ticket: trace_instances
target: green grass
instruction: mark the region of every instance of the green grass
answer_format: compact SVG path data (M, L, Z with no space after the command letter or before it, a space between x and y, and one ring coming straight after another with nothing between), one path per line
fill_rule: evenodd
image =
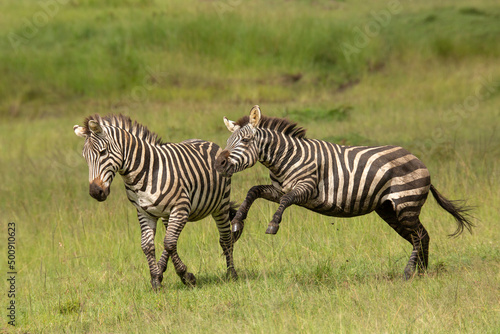
M9 33L23 34L23 18L31 19L41 8L29 0L7 4L0 17L0 109L0 166L2 173L0 208L3 218L0 231L6 238L8 221L17 223L17 328L9 327L3 314L0 330L35 333L68 332L102 333L213 332L285 333L289 332L496 333L500 330L500 241L499 222L500 138L498 123L500 112L500 33L500 6L494 1L401 2L401 11L349 61L342 53L341 43L354 41L353 27L363 28L372 18L371 13L387 9L388 3L312 1L241 2L220 16L216 5L236 2L198 1L87 1L66 4L24 45L14 52L7 37ZM271 237L263 233L277 205L258 200L249 214L243 236L236 245L235 262L240 278L237 282L224 281L225 267L213 219L188 224L180 238L179 255L197 277L198 286L192 290L184 287L169 264L160 293L151 292L146 261L140 246L140 233L133 206L127 201L120 178L114 180L109 200L99 204L88 195L88 169L81 155L82 142L71 129L89 114L125 113L171 142L195 137L211 140L223 146L229 134L221 120L224 115L234 120L248 113L253 104L259 104L265 115L286 116L307 128L309 137L356 145L399 144L409 149L428 166L435 187L450 199L467 199L474 207L476 229L453 240L445 237L455 229L454 220L430 198L424 207L421 218L431 237L429 274L405 283L402 275L411 247L376 215L347 219L328 218L294 206L286 211L279 234ZM240 203L251 186L270 182L265 168L258 166L234 176L232 198ZM161 250L164 231L158 230L157 250Z

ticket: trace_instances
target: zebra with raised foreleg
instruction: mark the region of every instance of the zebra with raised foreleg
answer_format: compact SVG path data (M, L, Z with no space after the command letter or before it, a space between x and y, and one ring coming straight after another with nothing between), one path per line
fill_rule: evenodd
M229 177L236 173L253 166L258 160L269 169L272 184L255 186L251 188L232 222L232 232L238 231L244 226L239 224L245 219L252 203L258 198L263 198L280 204L265 233L272 234L277 233L283 212L288 206L295 204L325 215L337 217L352 217L366 214L374 211L401 236L412 244L413 250L404 272L406 279L414 275L417 264L420 271L426 271L428 263L429 236L419 219L420 211L430 190L440 206L456 218L458 227L454 235L460 234L465 228L470 232L473 225L467 217L467 208L458 205L439 194L431 183L429 171L420 160L401 147L393 146L342 146L319 140L306 138L304 129L285 119L273 118L262 116L258 106L254 106L249 115L235 122L231 121L224 117L224 122L232 134L227 141L227 147L216 157L216 169L222 174Z
M74 125L75 134L86 139L82 153L89 166L89 194L99 201L104 201L110 193L110 186L116 173L120 174L124 182L128 198L136 208L141 230L141 246L148 262L153 290L159 288L170 256L177 273L184 284L194 286L196 282L195 276L189 272L177 253L177 244L178 238L187 221L197 221L211 214L215 220L220 236L219 241L226 259L228 277L237 278L233 262L233 244L239 237L241 232L231 233L230 228L230 220L236 211L230 204L230 179L222 177L213 167L216 155L220 148L214 143L196 139L184 141L180 143L164 143L156 134L139 124L122 115L101 117L97 115L85 118L84 126ZM158 262L156 262L154 239L157 221L160 217L166 229L164 249Z

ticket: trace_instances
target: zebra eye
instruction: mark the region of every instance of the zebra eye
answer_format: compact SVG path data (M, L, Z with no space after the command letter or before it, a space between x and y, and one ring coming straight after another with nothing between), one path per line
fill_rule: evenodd
M99 155L102 156L106 155L107 153L107 149L103 149L99 151Z
M242 142L245 143L246 143L250 142L251 138L247 137L243 137L245 138L242 138Z

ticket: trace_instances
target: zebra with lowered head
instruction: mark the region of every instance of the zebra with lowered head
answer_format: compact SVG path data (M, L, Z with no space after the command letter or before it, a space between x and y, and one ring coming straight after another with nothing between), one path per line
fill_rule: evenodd
M236 212L230 202L230 179L222 177L213 167L216 155L220 149L217 145L211 142L196 139L175 143L162 142L158 136L143 126L122 115L102 117L98 115L86 117L83 126L74 125L75 135L85 138L83 153L89 167L89 194L98 201L105 201L110 192L110 186L117 172L122 176L128 198L136 208L141 231L141 246L148 262L153 290L159 288L170 257L176 272L184 284L191 286L196 284L195 276L189 272L177 253L177 242L179 236L187 221L197 221L211 214L215 221L220 235L219 241L226 259L227 275L232 278L237 277L233 262L233 243L240 237L240 231L234 233L230 232L230 220ZM160 217L166 229L164 249L158 262L156 262L154 239L157 221Z
M413 277L417 264L420 272L427 270L428 260L429 235L419 219L420 212L430 190L439 205L456 219L458 227L454 235L460 234L464 229L471 231L473 225L467 217L467 208L448 200L438 192L431 183L429 171L421 161L403 148L396 146L343 146L319 140L306 138L304 129L286 119L274 118L262 116L258 106L254 106L249 115L235 122L224 117L225 125L232 134L227 141L227 146L216 158L216 169L222 174L228 177L254 165L258 161L270 170L271 184L251 187L232 222L232 232L239 231L244 227L240 223L245 219L252 204L258 197L278 203L278 208L265 233L276 234L285 209L291 205L295 204L328 216L341 217L351 217L363 215L374 211L402 237L412 244L413 250L404 272L406 278Z

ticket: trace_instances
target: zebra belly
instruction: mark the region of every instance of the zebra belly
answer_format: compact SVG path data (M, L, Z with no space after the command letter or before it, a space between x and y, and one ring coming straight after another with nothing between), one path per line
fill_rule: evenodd
M322 205L318 206L316 201L312 201L301 205L299 205L310 210L317 213L328 216L337 217L345 217L343 218L361 216L370 213L374 209L355 212L350 212L340 207L333 205Z
M143 193L140 195L132 190L127 190L127 195L129 199L139 211L148 215L154 218L168 218L172 210L178 203L178 199L171 199L167 202L161 201L159 205L154 204L158 198L158 196L154 196ZM205 208L199 208L199 203L192 201L191 203L192 207L189 213L188 221L195 221L200 220L212 213L213 209L212 210ZM214 204L218 205L220 201L215 201Z

